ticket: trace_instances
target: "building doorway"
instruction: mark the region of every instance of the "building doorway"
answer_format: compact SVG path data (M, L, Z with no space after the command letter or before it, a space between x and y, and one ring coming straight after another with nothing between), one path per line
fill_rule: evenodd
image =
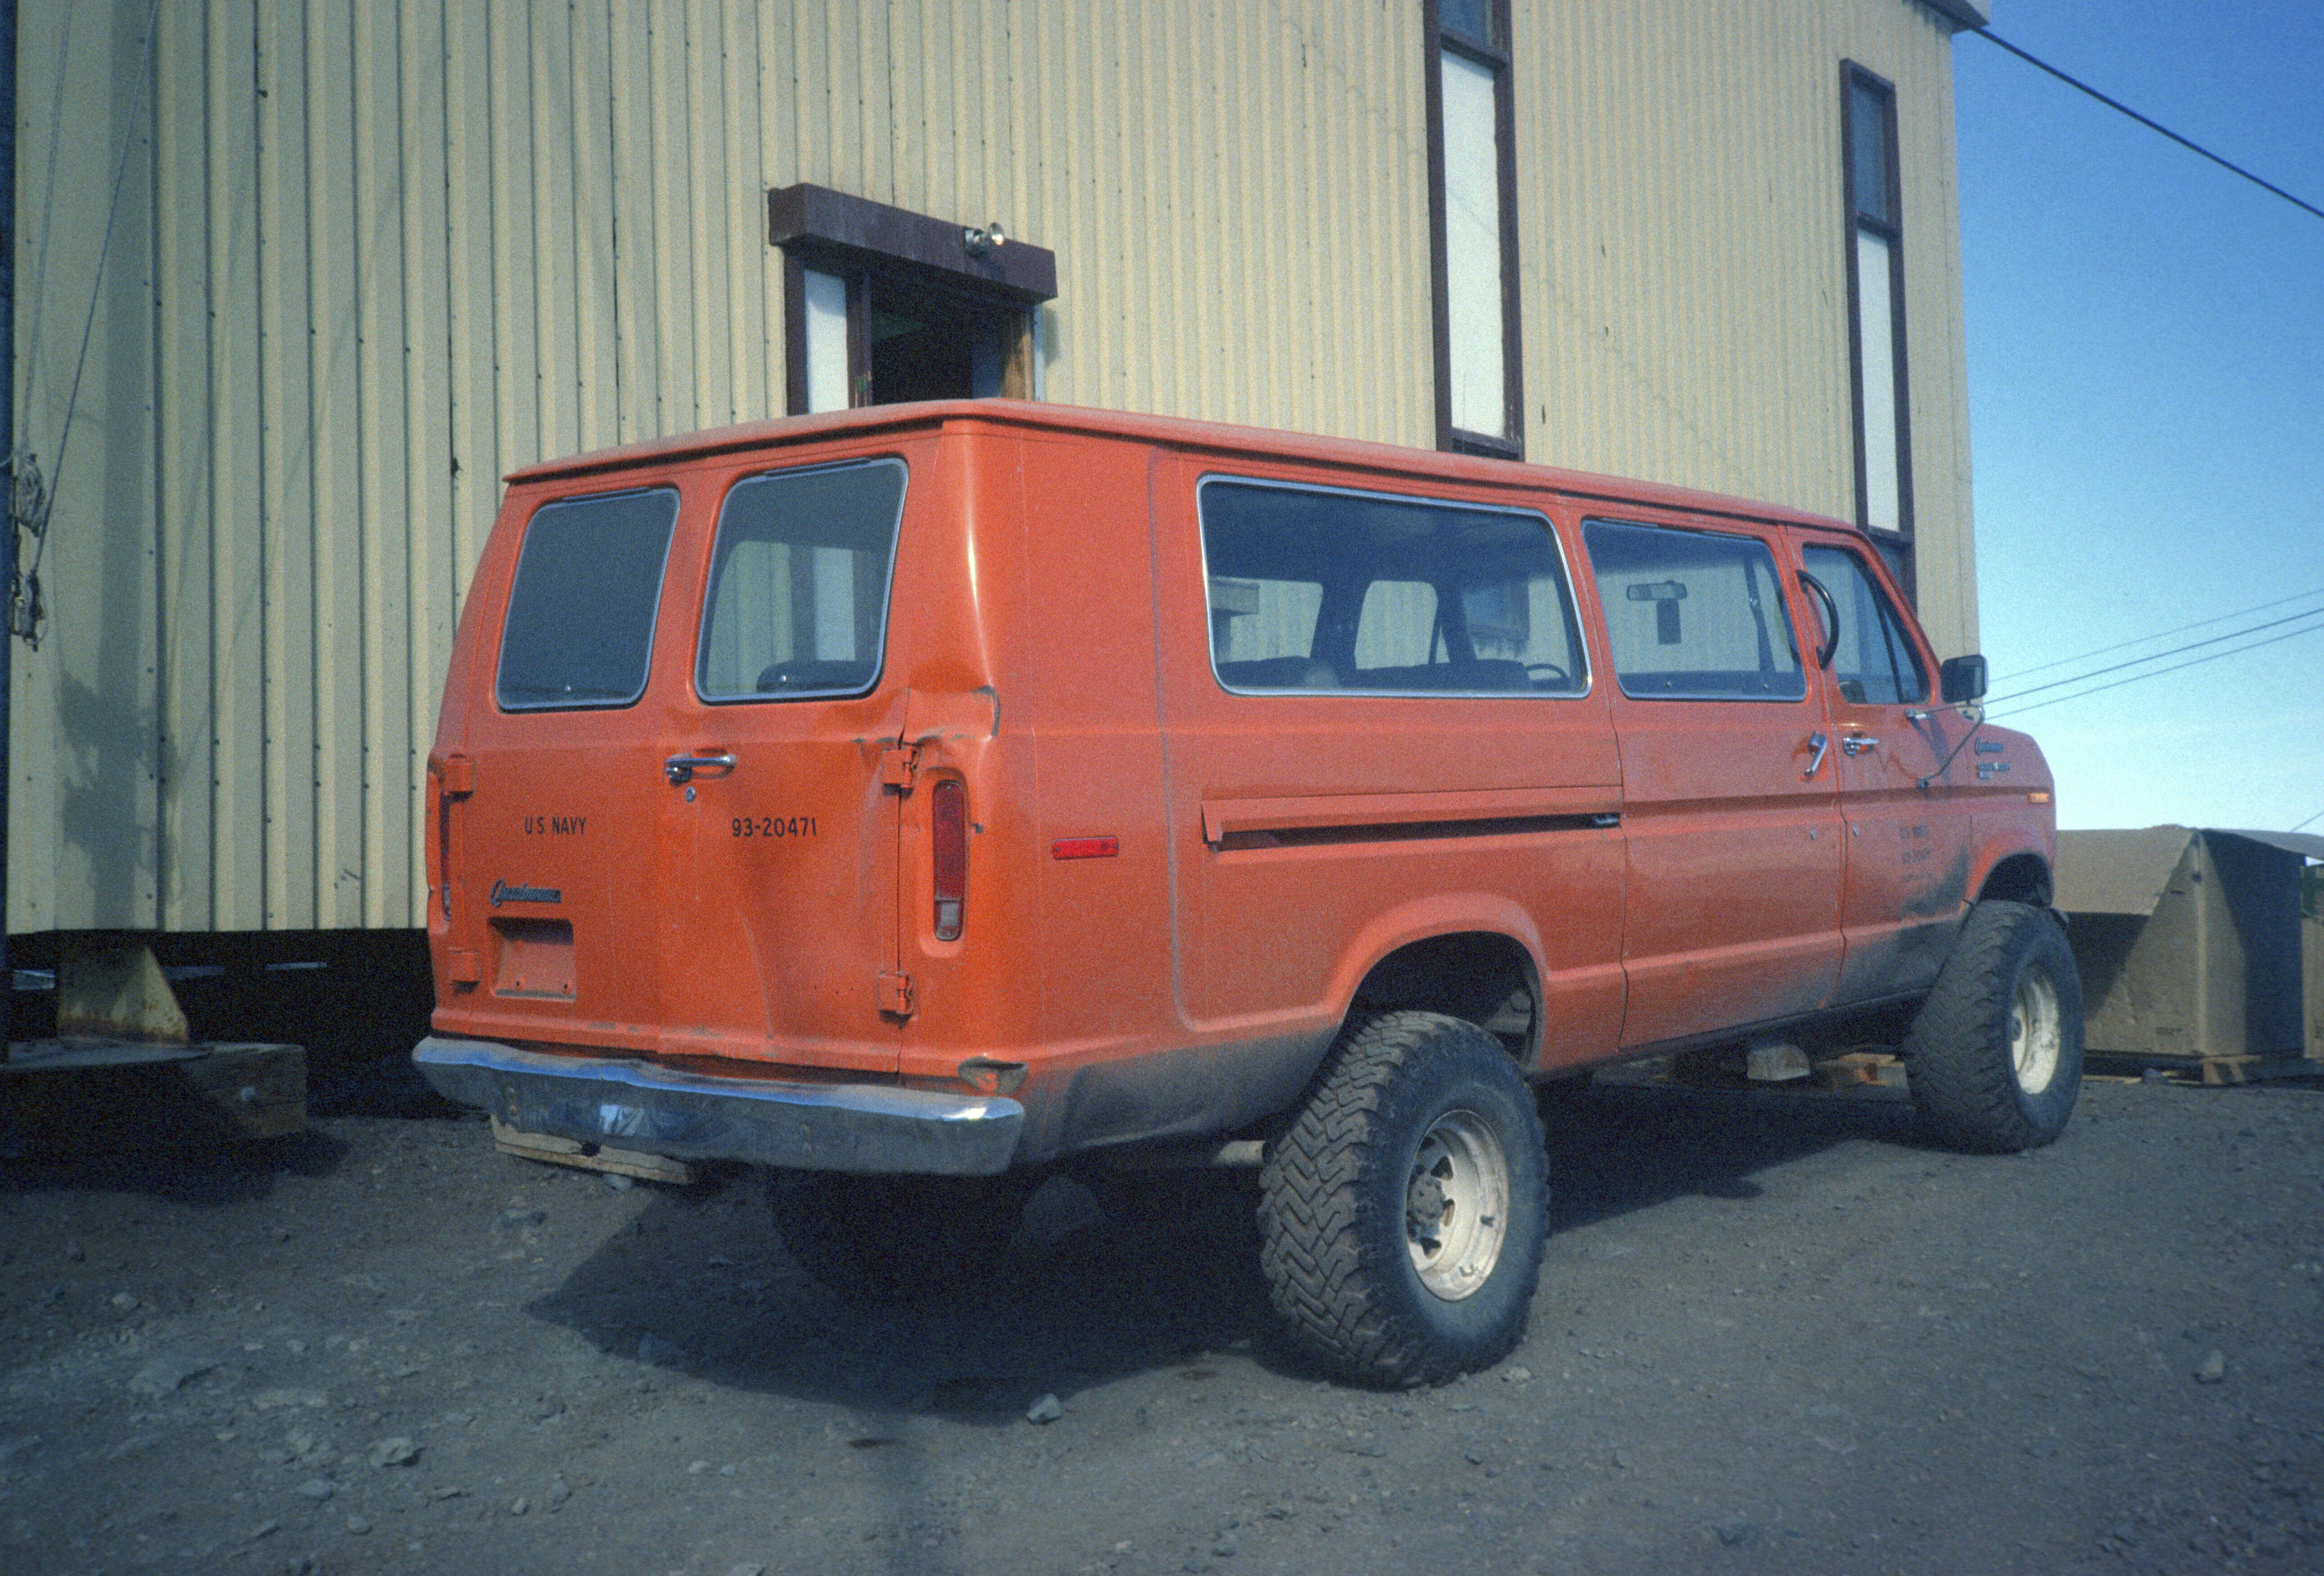
M1001 226L964 226L812 187L794 187L770 193L770 237L786 251L788 408L794 414L920 400L1038 396L1037 309L1056 295L1054 254L1002 235Z

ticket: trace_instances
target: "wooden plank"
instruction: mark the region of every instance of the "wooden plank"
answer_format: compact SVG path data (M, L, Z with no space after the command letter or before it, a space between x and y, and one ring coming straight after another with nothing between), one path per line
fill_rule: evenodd
M1892 1053L1860 1049L1813 1063L1813 1086L1831 1092L1857 1093L1877 1090L1904 1090L1906 1085L1906 1072L1900 1059Z
M2324 1077L2324 1063L2296 1056L2228 1056L2207 1058L2201 1063L2201 1082L2208 1086L2223 1086L2290 1079Z
M293 1045L211 1042L171 1046L112 1040L72 1039L24 1042L12 1046L0 1065L0 1138L19 1152L59 1158L86 1154L204 1147L298 1133L306 1127L305 1051Z
M501 1152L523 1158L681 1185L690 1184L695 1174L688 1164L658 1156L551 1136L526 1132L507 1125L493 1116L491 1125L495 1146Z
M1908 1095L1905 1066L1893 1052L1870 1046L1838 1055L1812 1058L1809 1076L1778 1081L1750 1079L1743 1047L1730 1046L1650 1058L1595 1070L1598 1080L1610 1084L1646 1085L1801 1098L1903 1099Z
M2262 1082L2324 1078L2324 1062L2290 1055L2201 1057L2093 1050L2086 1055L2085 1077L2089 1079L2123 1078L2128 1081L2158 1082L2218 1087Z

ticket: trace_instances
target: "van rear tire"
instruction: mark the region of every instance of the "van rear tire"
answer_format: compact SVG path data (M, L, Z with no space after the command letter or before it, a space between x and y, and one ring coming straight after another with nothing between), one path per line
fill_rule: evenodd
M2014 1153L2052 1143L2067 1127L2078 1098L2083 1056L2083 1006L2077 964L2061 926L2048 912L2015 901L1987 900L1973 906L1950 954L1901 1047L1918 1123L1925 1138L1949 1147L1983 1153Z
M1546 1147L1532 1095L1504 1047L1479 1026L1439 1014L1403 1010L1357 1021L1333 1048L1289 1130L1271 1145L1260 1175L1261 1263L1273 1306L1297 1342L1333 1373L1385 1388L1438 1383L1500 1360L1521 1339L1540 1267L1548 1216Z

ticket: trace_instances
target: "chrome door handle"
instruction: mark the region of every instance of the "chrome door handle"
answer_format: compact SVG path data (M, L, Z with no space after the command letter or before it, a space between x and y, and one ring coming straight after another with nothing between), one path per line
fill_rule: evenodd
M732 771L738 762L731 752L715 755L674 755L665 761L663 770L668 780L672 786L683 784L690 780L697 770L718 770L722 775Z
M1808 742L1812 751L1812 759L1803 774L1803 780L1812 779L1827 754L1831 742L1827 735L1819 731L1812 734Z
M1879 742L1877 737L1860 734L1852 734L1843 738L1841 747L1846 755L1852 758L1861 753L1877 748Z

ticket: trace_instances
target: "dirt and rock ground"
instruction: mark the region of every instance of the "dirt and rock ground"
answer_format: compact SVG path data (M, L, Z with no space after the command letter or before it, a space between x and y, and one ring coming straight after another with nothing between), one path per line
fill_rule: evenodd
M1600 1087L1551 1112L1556 1223L1528 1338L1499 1369L1439 1389L1381 1395L1319 1381L1277 1343L1255 1276L1247 1175L1167 1176L1104 1211L1062 1184L1038 1196L1007 1259L977 1295L908 1313L865 1313L821 1292L776 1245L754 1178L631 1185L496 1154L481 1120L374 1101L343 1103L301 1137L211 1157L0 1164L0 1569L11 1572L1973 1572L2324 1571L2324 1089L2095 1084L2060 1145L2020 1158L1970 1158L1915 1147L1904 1108L1881 1102Z

